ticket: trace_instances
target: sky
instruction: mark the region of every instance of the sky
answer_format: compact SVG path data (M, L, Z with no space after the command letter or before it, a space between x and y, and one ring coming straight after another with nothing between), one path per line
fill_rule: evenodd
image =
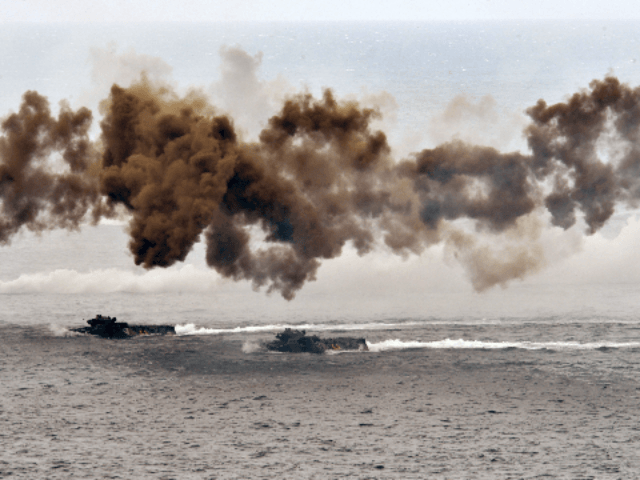
M84 0L16 0L4 2L0 22L112 22L169 21L186 22L219 21L227 22L250 21L379 21L451 21L544 19L621 20L640 19L640 12L635 1L627 0L610 0L606 2L599 0L538 0L534 2L524 2L520 0L426 0L354 0L347 2L340 0L236 0L232 2L220 0L185 0L178 2L171 0L117 0L88 2Z

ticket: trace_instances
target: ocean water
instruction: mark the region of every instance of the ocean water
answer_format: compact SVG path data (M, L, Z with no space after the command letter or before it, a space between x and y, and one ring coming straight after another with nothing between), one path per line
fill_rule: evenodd
M254 135L288 94L306 91L319 96L323 88L331 87L339 98L377 102L385 116L380 122L398 157L455 137L505 149L526 149L520 131L526 121L523 111L540 99L556 102L610 73L633 85L640 84L640 31L633 22L540 22L464 23L267 24L13 25L0 31L0 106L5 113L17 109L22 93L32 88L48 96L53 104L66 98L74 108L86 102L100 119L98 105L113 81L125 83L137 77L141 69L173 85L180 93L198 87L232 114L248 136ZM146 271L135 266L127 248L126 221L83 227L79 232L53 231L37 235L22 231L10 244L0 246L0 324L72 326L99 313L138 323L168 323L184 326L184 335L267 335L285 326L299 326L310 331L357 331L382 348L563 348L586 355L601 348L634 349L639 341L636 310L640 296L639 260L632 247L639 233L635 210L617 212L602 233L576 242L571 252L539 273L481 294L473 291L459 266L436 246L420 257L401 259L381 250L361 259L349 248L340 259L324 262L317 279L303 288L292 302L222 278L205 266L203 245L197 244L185 263L163 270ZM245 72L250 78L247 103L233 103L228 98L234 92L223 75L233 60L225 59L225 49L238 48L254 61ZM444 115L454 99L464 99L466 110L452 120Z

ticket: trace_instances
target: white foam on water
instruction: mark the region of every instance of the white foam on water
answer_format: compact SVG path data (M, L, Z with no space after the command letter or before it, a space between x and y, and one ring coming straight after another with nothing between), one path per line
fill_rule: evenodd
M57 337L67 337L78 336L82 334L80 333L68 330L67 328L59 325L53 324L49 324L49 329L52 334Z
M242 349L243 353L248 354L248 353L252 353L263 350L263 348L259 343L250 341L245 341L243 344Z
M370 330L375 330L395 328L400 328L408 326L422 325L424 323L416 322L408 322L406 323L391 324L385 323L351 324L334 325L336 324L303 324L299 325L281 324L258 325L229 328L216 328L198 327L194 324L175 325L176 335L213 335L243 333L255 333L281 331L287 328L316 332L321 331L347 331Z
M392 350L424 348L441 349L495 349L516 348L529 350L552 349L579 350L591 350L601 348L636 348L640 347L640 342L619 343L609 342L578 343L576 342L487 342L475 340L466 340L460 339L456 340L448 339L430 342L414 341L404 341L396 339L392 339L374 343L366 341L369 351L376 352Z

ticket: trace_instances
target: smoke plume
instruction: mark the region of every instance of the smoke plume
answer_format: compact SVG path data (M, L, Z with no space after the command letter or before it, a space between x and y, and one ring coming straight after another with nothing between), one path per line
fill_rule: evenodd
M77 228L87 211L98 202L98 174L98 160L87 134L92 118L91 112L84 108L74 112L67 106L63 105L57 119L52 117L47 100L35 92L25 92L19 112L9 115L0 125L3 134L0 138L0 243L5 244L24 226L35 232L55 228ZM48 163L50 154L58 152L67 168L63 173L54 173Z
M477 291L521 277L544 266L544 254L535 241L545 217L557 228L568 229L583 217L588 235L604 226L620 202L635 207L640 197L640 89L634 89L611 77L595 81L563 103L548 105L542 100L526 111L531 121L524 130L531 153L504 153L490 147L454 141L395 160L384 133L371 127L380 112L351 101L338 101L328 89L319 100L308 93L290 97L268 121L255 142L242 142L232 119L220 114L198 93L179 98L171 89L142 81L127 88L114 85L105 103L99 142L91 143L87 133L93 117L85 107L75 112L63 105L57 118L53 118L46 100L35 92L26 92L19 112L10 115L1 123L0 152L0 242L7 244L20 229L76 228L88 214L95 221L124 209L129 213L130 249L136 264L149 268L165 267L184 260L197 241L206 241L206 262L223 276L279 292L288 300L307 282L314 280L322 260L338 257L348 243L362 256L382 244L398 255L418 254L431 245L440 244L466 267ZM475 241L478 233L496 238L494 250Z

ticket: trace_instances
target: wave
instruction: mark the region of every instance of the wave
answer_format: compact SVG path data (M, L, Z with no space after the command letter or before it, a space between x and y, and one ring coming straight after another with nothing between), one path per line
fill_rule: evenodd
M513 348L529 350L540 350L544 349L555 350L589 350L613 348L640 348L640 342L617 343L613 342L598 342L588 343L566 342L489 342L474 340L466 340L460 339L456 340L448 339L430 342L414 341L406 341L395 339L372 343L367 341L368 350L375 352L393 350L426 348L439 349L506 349Z
M243 333L278 332L288 328L300 330L312 330L313 332L326 331L347 331L370 330L384 330L401 328L409 326L423 325L425 322L406 322L402 323L369 323L347 324L275 324L246 326L242 326L231 328L217 328L197 327L193 324L175 325L176 335L213 335Z
M415 349L507 349L511 348L529 350L585 350L631 348L640 348L640 342L593 342L589 343L567 342L497 342L446 338L447 339L428 342L394 339L390 339L377 342L366 341L370 352L379 352L392 350ZM296 325L280 324L274 324L255 326L241 326L233 328L217 328L197 327L193 324L175 325L175 331L177 336L198 335L216 335L246 333L264 333L279 332L286 328L290 328L302 330L310 330L314 332L333 331L382 330L422 324L418 322L408 322L406 323L379 323L334 325L330 324L300 324Z

